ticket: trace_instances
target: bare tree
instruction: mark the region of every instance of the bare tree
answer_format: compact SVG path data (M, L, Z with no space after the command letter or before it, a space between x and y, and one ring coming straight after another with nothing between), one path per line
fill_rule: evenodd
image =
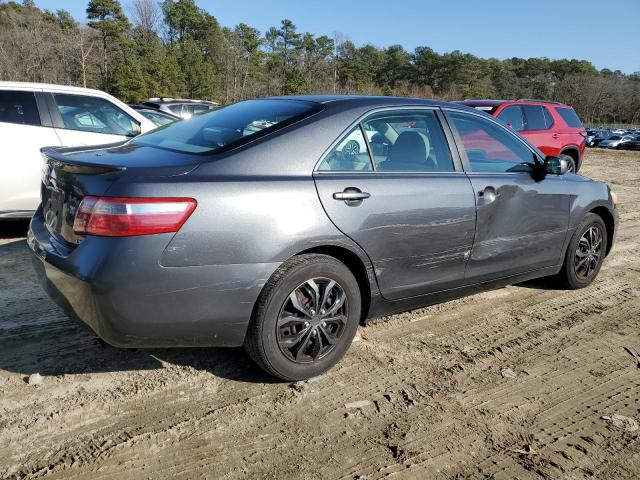
M130 16L134 24L145 32L158 34L162 23L162 12L156 0L132 0L129 6Z
M81 27L82 28L78 28L76 39L76 49L79 54L78 61L80 65L81 75L83 87L87 88L87 64L96 42L96 36L90 29Z

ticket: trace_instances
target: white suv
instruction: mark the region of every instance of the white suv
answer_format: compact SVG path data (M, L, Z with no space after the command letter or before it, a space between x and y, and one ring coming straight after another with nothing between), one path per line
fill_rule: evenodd
M41 148L49 146L89 146L116 143L156 128L152 122L119 100L101 91L77 87L32 83L0 81L0 161L3 166L3 173L0 177L0 218L29 218L37 208L40 197L39 193L42 164Z

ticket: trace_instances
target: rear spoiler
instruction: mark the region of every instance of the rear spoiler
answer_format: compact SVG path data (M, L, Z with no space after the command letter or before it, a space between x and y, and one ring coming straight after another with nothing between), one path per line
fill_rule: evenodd
M126 167L100 164L98 159L97 163L82 161L70 160L66 155L71 153L96 151L104 148L118 146L126 142L122 142L117 144L111 144L99 146L92 146L89 148L85 146L77 147L44 147L40 149L44 162L51 168L61 170L68 173L96 175L116 172L126 170ZM95 155L99 160L99 154Z

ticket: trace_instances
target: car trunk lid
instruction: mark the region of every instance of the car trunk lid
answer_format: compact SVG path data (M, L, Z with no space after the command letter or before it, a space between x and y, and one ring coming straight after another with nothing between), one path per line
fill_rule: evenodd
M193 156L179 155L151 147L143 147L126 144L114 148L84 147L60 148L45 148L41 149L44 159L41 186L41 204L45 224L51 235L57 240L71 247L80 244L84 237L75 234L73 227L75 218L82 199L86 196L105 196L112 185L125 176L138 176L142 177L182 175L192 170L199 162Z

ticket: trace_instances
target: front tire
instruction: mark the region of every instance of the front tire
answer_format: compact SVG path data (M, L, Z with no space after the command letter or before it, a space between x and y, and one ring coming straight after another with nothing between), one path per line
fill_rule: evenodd
M289 382L311 378L329 370L343 357L353 340L360 320L361 310L361 295L357 281L351 271L334 257L318 254L307 254L294 257L283 264L266 284L258 300L249 326L244 345L247 352L257 365L273 376Z
M568 172L572 173L576 173L577 171L577 166L575 161L574 158L567 154L562 154L561 153L560 158L566 160L568 164Z
M591 284L598 274L602 265L607 249L608 242L605 224L601 217L590 212L584 218L576 230L568 246L563 266L559 278L563 286L569 289L578 289L583 288Z

